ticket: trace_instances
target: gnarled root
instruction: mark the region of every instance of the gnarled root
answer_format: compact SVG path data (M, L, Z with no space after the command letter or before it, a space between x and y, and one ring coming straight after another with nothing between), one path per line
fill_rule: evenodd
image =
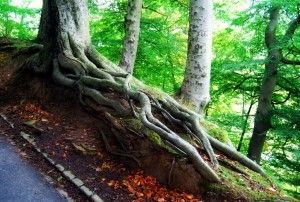
M97 111L97 106L104 105L113 109L121 115L132 116L136 113L144 126L156 133L175 150L188 157L196 169L203 177L212 182L220 182L220 178L217 174L218 162L215 154L213 148L218 150L247 166L257 172L263 173L263 170L255 163L240 153L210 136L200 124L200 116L194 112L187 109L178 104L173 98L158 90L154 90L148 87L129 75L117 66L98 53L93 46L84 48L76 43L69 36L69 43L70 51L61 46L61 51L58 55L54 56L52 76L56 82L64 86L71 87L77 87L80 92L80 99L84 106L88 107ZM198 150L190 143L178 135L175 130L175 125L180 127L195 140L198 144L203 146L211 161L207 163L201 156ZM118 101L122 99L114 99L117 97L128 100L128 105ZM163 116L157 116L153 110L160 112ZM114 94L113 98L108 95ZM104 141L106 137L102 134ZM171 127L167 127L168 123ZM133 106L133 101L136 106Z

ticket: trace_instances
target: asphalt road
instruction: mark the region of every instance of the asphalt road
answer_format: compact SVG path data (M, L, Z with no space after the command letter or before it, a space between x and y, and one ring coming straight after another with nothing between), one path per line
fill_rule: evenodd
M42 175L30 165L23 160L10 144L4 138L0 136L0 202L64 202L67 200L59 194L57 190L48 183L46 181Z

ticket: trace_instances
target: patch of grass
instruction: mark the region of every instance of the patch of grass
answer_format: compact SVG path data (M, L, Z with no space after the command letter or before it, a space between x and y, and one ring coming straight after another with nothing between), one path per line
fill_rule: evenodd
M234 171L226 167L220 166L219 173L222 177L222 183L218 184L212 183L205 185L205 190L212 192L222 193L223 195L227 195L237 199L244 199L248 201L271 201L278 200L297 201L287 196L277 188L277 186L269 179L255 172L248 169L241 165L235 165L249 173L249 177Z

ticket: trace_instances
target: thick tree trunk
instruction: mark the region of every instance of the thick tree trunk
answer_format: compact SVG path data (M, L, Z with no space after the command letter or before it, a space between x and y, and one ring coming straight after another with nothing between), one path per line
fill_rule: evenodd
M211 67L212 47L212 27L213 5L211 0L190 0L190 12L189 23L188 46L187 62L184 80L179 94L182 102L187 104L193 109L202 115L204 114L204 111L207 105L210 101L210 94L209 90L210 86L210 71Z
M123 43L123 49L120 61L119 66L127 72L131 74L133 73L134 66L137 50L139 37L140 27L140 22L142 6L142 0L129 0L128 3L128 8L127 13L125 19L125 35Z
M164 93L146 86L98 53L91 43L89 32L87 5L86 0L75 0L71 1L63 0L45 0L41 22L46 24L41 24L39 37L44 44L44 50L30 58L27 63L27 67L36 72L51 75L55 82L63 86L70 87L78 89L80 101L84 107L97 113L106 113L103 109L103 105L113 110L120 116L127 116L132 117L135 115L145 127L159 135L170 149L176 151L182 155L187 156L194 167L206 180L213 182L221 182L217 173L218 165L217 158L212 147L214 147L225 154L258 172L263 173L262 169L246 157L219 141L209 136L206 131L200 124L200 116L194 112L183 107L179 104L171 97ZM167 127L176 125L193 137L191 142L187 141L177 132L175 127ZM197 147L205 149L210 162L205 161ZM130 156L124 151L125 156Z

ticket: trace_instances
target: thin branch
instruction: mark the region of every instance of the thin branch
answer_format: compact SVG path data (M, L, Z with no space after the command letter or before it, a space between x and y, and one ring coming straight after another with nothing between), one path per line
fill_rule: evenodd
M288 101L291 95L291 92L289 91L288 95L283 101L277 102L272 102L272 104L282 104Z
M294 35L296 30L300 25L300 15L299 15L289 23L289 26L281 42L281 44L286 45L289 40L292 39L293 35ZM280 61L285 64L300 65L300 61L295 61L289 60L282 55L282 49L281 52L281 59Z
M300 65L300 60L292 60L286 59L283 55L280 61L285 64L296 65Z

